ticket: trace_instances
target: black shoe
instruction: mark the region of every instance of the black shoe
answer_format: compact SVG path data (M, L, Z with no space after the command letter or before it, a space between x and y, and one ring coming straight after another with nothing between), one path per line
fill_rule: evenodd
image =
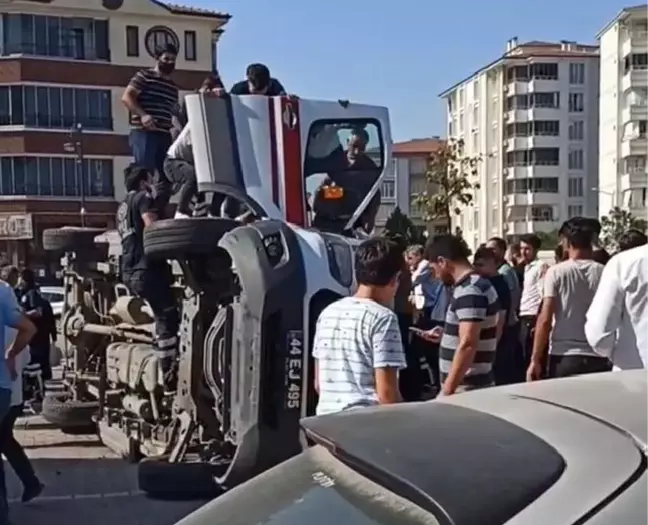
M34 484L34 485L26 487L23 492L21 500L24 503L31 501L39 496L45 488L44 484L39 481Z

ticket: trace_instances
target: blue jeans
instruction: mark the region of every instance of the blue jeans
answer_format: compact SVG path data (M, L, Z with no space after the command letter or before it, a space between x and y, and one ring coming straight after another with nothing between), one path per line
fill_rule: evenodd
M132 129L129 138L129 143L134 160L137 165L147 168L154 174L155 182L154 186L156 206L160 214L163 215L171 197L171 185L165 175L163 167L167 152L172 143L172 139L170 133L162 131L152 131L140 129Z
M0 525L9 525L9 517L6 484L2 458L0 455ZM0 388L0 426L5 422L3 421L9 412L11 399L11 390L3 388Z

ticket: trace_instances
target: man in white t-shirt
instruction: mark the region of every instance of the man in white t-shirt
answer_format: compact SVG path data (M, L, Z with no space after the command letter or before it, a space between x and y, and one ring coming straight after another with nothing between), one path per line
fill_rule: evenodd
M548 268L547 264L537 259L537 254L542 243L536 234L529 234L521 237L520 242L520 254L524 267L524 276L519 308L520 334L525 369L530 364L536 324L542 298L543 277Z
M544 278L544 286L541 311L536 326L532 358L527 373L527 380L531 381L539 379L543 376L547 345L549 349L548 376L552 378L607 371L611 369L609 361L595 352L587 340L584 327L586 320L586 315L600 281L604 266L593 259L593 236L591 230L581 224L568 222L561 229L563 240L563 246L567 254L567 259L549 268Z
M374 238L365 241L357 248L355 256L355 269L358 288L354 296L341 299L325 308L318 318L314 340L313 356L315 360L315 386L320 396L316 411L318 415L337 412L352 408L401 402L397 373L406 366L397 315L387 306L393 302L404 262L402 250L394 241L382 238Z

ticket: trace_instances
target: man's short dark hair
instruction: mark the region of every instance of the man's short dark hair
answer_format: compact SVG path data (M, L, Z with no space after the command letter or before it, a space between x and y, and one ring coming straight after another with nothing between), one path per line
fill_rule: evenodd
M35 283L35 274L32 269L26 268L25 268L20 271L20 275L23 281L30 285L36 284Z
M646 234L635 228L632 228L622 234L618 239L619 251L625 251L630 249L648 244L648 237Z
M566 221L561 229L563 232L562 236L564 237L567 242L568 246L579 249L592 249L595 234L590 225L587 224L581 221Z
M368 144L370 139L369 134L364 128L354 128L351 132L350 136L355 136L361 139L365 145Z
M18 268L12 265L8 265L3 267L0 271L0 279L7 282L13 278L17 278L20 274Z
M506 252L507 248L507 244L505 240L503 238L499 237L492 237L487 241L494 244L495 244L500 251L504 253Z
M167 53L172 55L177 56L178 50L176 46L170 43L166 43L168 44L157 46L155 47L154 54L155 59L159 59L162 55Z
M442 258L455 262L460 262L467 261L470 251L462 238L451 234L442 234L434 237L426 243L424 254L427 260L432 261Z
M497 255L493 249L486 246L480 246L476 251L474 255L474 261L482 260L487 261L491 261L496 263L498 259Z
M141 182L146 181L150 174L149 170L142 166L133 163L125 168L124 173L125 186L127 191L135 191L138 189Z
M359 245L355 254L355 267L357 283L361 285L378 287L387 285L403 270L405 263L403 255L403 250L395 241L382 237L378 237L366 240Z
M256 89L260 90L265 88L270 85L270 73L269 69L266 65L258 63L250 64L247 68L246 75L249 82L253 84Z
M541 244L541 239L537 235L533 234L525 234L520 237L520 243L524 243L529 245L536 251L540 250Z
M565 237L566 228L567 228L571 225L577 225L584 229L588 230L592 233L594 237L598 237L600 235L602 227L600 221L596 220L598 219L583 217L574 217L564 222L558 232L558 237Z

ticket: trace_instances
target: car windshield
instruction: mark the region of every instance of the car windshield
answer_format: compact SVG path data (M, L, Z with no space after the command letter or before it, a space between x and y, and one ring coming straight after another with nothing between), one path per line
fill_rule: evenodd
M313 447L300 455L270 470L208 504L181 521L178 525L247 525L252 524L275 525L439 525L434 517L420 508L377 485L341 463L321 447Z
M307 200L310 212L311 225L322 230L341 234L351 219L356 215L352 228L363 228L368 234L373 229L380 202L380 192L376 192L372 199L368 198L383 172L384 158L379 124L371 120L359 119L347 121L334 120L316 122L310 130L306 153L305 169Z
M44 298L51 303L63 302L64 301L64 297L63 293L47 291L41 291L41 294L43 298Z

